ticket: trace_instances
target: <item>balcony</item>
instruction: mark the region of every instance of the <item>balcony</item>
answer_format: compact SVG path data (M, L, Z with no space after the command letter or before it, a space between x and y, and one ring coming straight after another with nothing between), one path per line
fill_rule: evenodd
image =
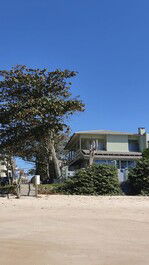
M96 150L102 151L106 151L106 141L103 139L84 139L82 138L80 142L80 149L83 150L91 150L89 149L94 148Z

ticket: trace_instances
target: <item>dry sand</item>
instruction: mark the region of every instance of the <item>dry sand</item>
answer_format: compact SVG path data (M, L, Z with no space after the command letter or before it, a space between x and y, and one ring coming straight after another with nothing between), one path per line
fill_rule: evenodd
M0 198L0 265L93 265L149 265L149 197L108 197L68 196L54 195L52 196L43 196L37 199L35 198L22 197L19 201L13 197L9 199L5 198Z

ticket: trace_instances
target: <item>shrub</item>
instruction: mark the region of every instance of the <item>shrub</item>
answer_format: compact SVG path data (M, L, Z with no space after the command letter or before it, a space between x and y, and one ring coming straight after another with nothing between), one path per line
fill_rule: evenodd
M55 194L56 192L56 186L57 188L59 184L42 184L38 186L38 193L41 194L48 194L46 195L51 194Z
M142 157L146 159L149 159L149 148L148 148L144 150L142 154Z
M118 181L117 170L115 167L106 165L94 165L85 169L81 169L77 171L75 176L66 180L64 183L59 186L56 190L64 194L68 194L87 195L117 195L121 194L120 186Z
M4 186L0 186L0 195L12 194L16 195L16 185L8 185Z
M138 195L140 194L145 195L149 195L149 159L143 158L137 162L137 163L136 167L130 170L128 177L128 181L130 186L130 193L133 195Z

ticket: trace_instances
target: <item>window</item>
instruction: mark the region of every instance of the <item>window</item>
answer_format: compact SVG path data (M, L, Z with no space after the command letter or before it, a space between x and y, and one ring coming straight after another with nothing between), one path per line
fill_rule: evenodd
M116 160L116 166L119 170L120 168L120 161L118 160Z
M110 165L116 166L114 165L116 165L116 161L114 160L107 160L107 164Z
M106 142L102 139L97 139L93 138L89 139L82 138L81 141L81 149L88 150L89 150L94 147L96 151L97 150L106 150Z
M100 164L107 164L107 161L105 160L95 160L95 163Z
M128 140L128 147L130 152L139 152L139 144L137 140Z
M115 160L95 160L95 163L100 164L114 165L115 167Z
M106 143L104 141L100 140L98 140L98 143L97 150L106 150Z
M135 161L128 161L128 168L131 168L135 167L136 163Z
M121 169L126 169L127 167L127 161L121 161Z

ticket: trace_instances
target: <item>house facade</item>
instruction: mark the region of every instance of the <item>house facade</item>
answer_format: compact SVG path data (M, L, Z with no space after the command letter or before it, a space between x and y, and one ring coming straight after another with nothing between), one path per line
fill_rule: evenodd
M105 130L83 131L77 132L73 134L66 146L65 149L68 150L68 166L70 171L74 171L81 168L86 167L89 163L91 155L91 151L94 150L93 159L93 163L102 164L115 165L118 169L118 173L120 182L124 181L127 177L127 173L128 169L135 166L137 160L141 158L143 150L149 147L149 135L144 128L138 128L138 133L132 133L113 131Z
M15 162L16 161L11 159L12 166L10 163L10 159L6 158L8 157L0 154L0 179L3 178L8 177L12 177L12 168L13 166L13 171L15 171L15 166L16 168Z

